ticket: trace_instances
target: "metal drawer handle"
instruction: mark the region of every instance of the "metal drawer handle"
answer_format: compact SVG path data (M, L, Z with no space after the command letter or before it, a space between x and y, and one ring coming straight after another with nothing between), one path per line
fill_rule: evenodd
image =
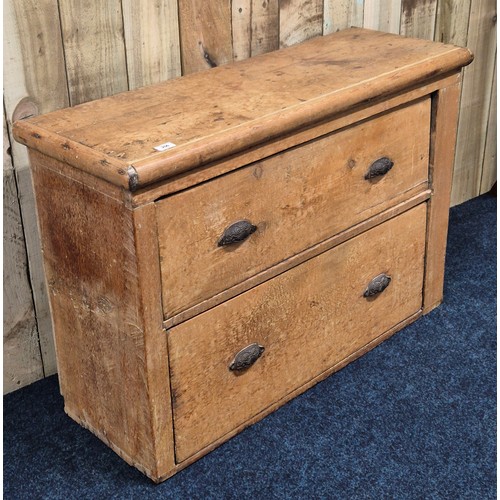
M371 297L376 295L380 293L385 290L391 281L391 277L384 273L374 277L368 285L364 293L364 297Z
M250 367L261 356L265 349L264 347L256 343L253 343L243 349L236 354L233 360L229 366L229 370L234 371L241 371L246 369Z
M257 227L249 222L248 220L241 220L232 224L224 230L224 231L218 242L218 246L220 247L240 242L244 240L249 236L256 231Z
M367 180L376 177L385 175L386 173L390 171L394 164L392 160L386 157L383 157L372 163L364 177Z

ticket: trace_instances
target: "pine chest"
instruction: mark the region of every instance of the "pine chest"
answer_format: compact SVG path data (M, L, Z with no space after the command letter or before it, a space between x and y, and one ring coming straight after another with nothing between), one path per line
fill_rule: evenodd
M15 123L15 137L29 147L55 335L60 382L66 412L156 482L165 479L373 347L441 302L445 248L460 85L460 69L473 58L467 49L360 29L351 29L251 59Z

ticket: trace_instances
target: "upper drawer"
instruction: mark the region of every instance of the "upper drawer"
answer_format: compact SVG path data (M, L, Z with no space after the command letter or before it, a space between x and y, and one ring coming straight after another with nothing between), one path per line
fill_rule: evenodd
M405 192L427 180L430 125L430 98L422 100L296 147L157 202L157 209L164 315L170 317L335 234L401 201ZM234 223L246 219L257 229L242 242L220 246L219 242L225 230ZM386 174L369 179L365 178L370 165L381 157L388 157L395 165Z

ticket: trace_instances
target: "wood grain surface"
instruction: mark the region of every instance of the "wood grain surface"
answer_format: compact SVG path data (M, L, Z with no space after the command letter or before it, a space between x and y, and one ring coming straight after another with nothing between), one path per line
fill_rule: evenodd
M170 330L168 336L172 389L174 396L174 423L176 460L181 462L252 417L276 401L350 355L393 326L419 310L422 302L422 288L426 209L423 204L237 297ZM237 374L227 369L236 352L254 342L266 347L264 354L247 371ZM365 299L363 294L370 280L381 273L388 273L392 278L390 286L374 299Z
M157 212L162 275L164 317L170 317L331 236L389 207L399 193L404 193L427 180L430 125L430 99L424 99L419 102L311 142L256 163L225 176L157 202ZM242 219L251 221L258 228L246 241L225 247L216 246L226 227ZM395 166L384 176L369 181L364 178L371 164L381 157L391 157Z

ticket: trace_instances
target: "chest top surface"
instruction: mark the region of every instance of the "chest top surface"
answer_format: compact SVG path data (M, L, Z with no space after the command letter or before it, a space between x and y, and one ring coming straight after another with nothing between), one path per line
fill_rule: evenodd
M192 169L326 119L381 96L387 96L454 71L472 61L472 54L466 49L434 42L419 40L358 28L352 28L327 36L314 38L299 45L205 71L17 122L14 127L15 138L30 147L126 189L133 190ZM163 151L154 149L166 145Z

